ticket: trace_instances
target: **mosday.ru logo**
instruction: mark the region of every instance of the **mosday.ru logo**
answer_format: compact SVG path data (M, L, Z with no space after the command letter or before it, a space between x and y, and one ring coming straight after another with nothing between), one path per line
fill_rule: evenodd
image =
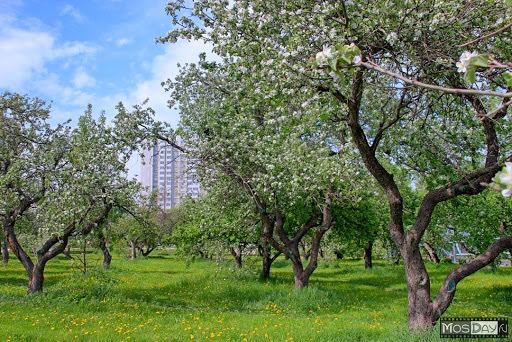
M440 337L446 337L479 338L490 337L499 338L508 337L508 318L442 318L440 321Z

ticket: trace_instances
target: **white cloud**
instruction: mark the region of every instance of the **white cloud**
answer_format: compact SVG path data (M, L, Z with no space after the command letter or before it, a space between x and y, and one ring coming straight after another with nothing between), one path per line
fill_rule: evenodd
M68 15L72 17L76 22L81 23L85 20L85 18L78 9L73 6L69 4L68 4L64 6L60 12L60 15L63 16Z
M132 41L131 39L127 38L120 38L115 41L115 44L120 47L130 44Z
M96 83L96 82L95 78L88 74L83 68L84 67L81 67L76 70L74 75L72 81L75 87L79 89L81 88L88 87L94 87Z
M97 52L97 47L85 42L64 42L61 46L55 47L52 51L52 57L56 59L57 58L61 58L74 57L80 55L91 55Z
M8 28L0 31L0 62L0 87L7 88L18 87L22 84L30 79L33 73L42 70L46 61L49 59L53 52L54 46L54 38L49 34L45 32L33 32Z
M147 79L138 83L134 89L130 91L127 97L133 103L140 103L149 97L149 104L156 112L156 117L160 120L176 125L179 120L179 114L176 110L168 108L167 102L169 99L169 94L165 92L161 84L164 80L175 78L179 72L178 63L182 65L186 63L198 62L198 56L201 52L205 52L211 57L213 56L211 52L211 46L199 41L179 41L178 43L166 46L164 53L154 57L150 67L151 73Z
M8 25L0 28L0 66L0 87L13 90L21 87L27 82L31 81L38 76L45 73L45 64L49 62L62 59L64 60L80 56L87 56L95 53L97 49L92 45L82 42L68 42L58 45L54 36L48 32L42 31L35 31L16 28Z
M36 80L33 81L33 86L37 87L43 93L51 99L58 99L57 107L63 106L68 107L76 107L83 111L88 103L94 103L94 94L88 93L83 91L78 88L65 84L57 74L51 72L47 77ZM75 113L76 117L79 113Z

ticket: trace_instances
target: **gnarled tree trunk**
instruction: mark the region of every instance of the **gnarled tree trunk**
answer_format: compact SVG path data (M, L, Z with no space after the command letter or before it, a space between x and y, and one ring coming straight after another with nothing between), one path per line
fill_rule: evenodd
M28 277L28 285L27 292L29 295L42 291L44 279L44 269L47 262L62 252L67 245L69 236L74 229L74 225L66 229L65 234L61 237L54 236L47 240L37 252L37 261L35 265L29 256L18 242L14 229L14 221L10 220L4 220L4 231L8 240L11 249L21 263L24 267Z
M262 269L260 275L260 279L265 280L271 279L270 278L270 271L272 263L271 248L268 242L262 241L260 250L262 258Z
M395 116L387 126L383 123L378 129L374 137L368 138L359 121L359 117L364 86L364 68L357 71L353 80L351 93L348 97L338 91L333 91L334 96L348 107L347 121L355 144L367 169L384 190L389 204L390 216L388 228L391 238L400 251L404 261L408 292L408 313L409 327L414 330L423 330L431 328L448 307L453 299L457 283L466 277L492 262L504 250L512 247L512 237L504 237L494 242L485 253L478 256L468 263L460 266L453 270L446 279L436 299L433 303L430 296L430 279L421 256L419 244L430 223L434 210L438 204L461 195L477 195L483 191L495 175L504 166L499 163L499 146L498 137L495 127L495 120L506 116L508 106L496 113L493 119L488 118L485 106L478 97L468 95L464 96L471 104L480 117L486 139L486 154L485 167L463 176L457 181L430 191L424 196L412 228L406 231L404 227L404 208L402 196L394 177L380 162L376 155L376 151L385 131L400 120L406 102L407 92L403 90L400 100L395 109ZM507 161L512 161L512 156L508 156ZM389 113L381 113L385 116Z
M431 327L435 322L430 295L430 279L421 256L419 248L413 249L404 249L402 253L406 275L408 295L408 317L409 327L416 330L422 330Z
M294 276L294 284L295 288L300 289L304 288L304 287L308 286L309 282L309 275L305 272L302 264L299 258L299 261L293 260L295 259L290 258L292 261Z
M103 258L103 264L102 262L103 268L107 269L110 267L112 259L108 246L108 244L105 237L103 236L101 236L99 241L100 249L102 250Z
M156 248L154 247L147 246L146 250L145 251L143 247L138 247L140 254L145 257L149 256L149 254Z
M17 239L14 229L15 221L7 217L4 221L4 232L10 248L13 253L18 259L22 264L26 272L29 279L31 278L34 265L28 254L25 252Z
M272 264L275 259L272 258L271 245L272 238L274 228L272 220L266 214L262 213L260 215L262 224L261 247L260 251L262 256L262 268L260 276L260 279L265 281L270 279L270 269Z
M34 266L30 276L28 285L28 289L27 291L29 295L34 294L40 292L42 292L43 288L44 278L44 270L46 262L40 262L42 263L37 262Z
M242 268L242 249L241 245L236 246L238 247L230 247L230 252L234 258L235 260L235 264L238 269Z
M269 240L275 248L288 257L293 266L295 287L300 289L308 286L310 277L318 265L318 257L320 253L320 245L322 237L330 228L332 224L332 218L331 211L333 190L330 189L325 192L325 202L324 207L321 213L321 221L318 214L312 215L308 221L301 226L292 238L289 238L284 229L284 217L281 212L276 210L275 218L271 218L262 216L262 222L271 222L280 241L278 241L271 236ZM315 227L317 227L315 231L312 239L309 262L305 268L302 262L299 250L301 241L308 232Z
M372 257L373 241L368 241L368 242L364 250L364 257L365 269L371 269L372 267Z
M137 257L137 245L136 241L132 240L128 243L130 243L130 256L132 260L136 259Z

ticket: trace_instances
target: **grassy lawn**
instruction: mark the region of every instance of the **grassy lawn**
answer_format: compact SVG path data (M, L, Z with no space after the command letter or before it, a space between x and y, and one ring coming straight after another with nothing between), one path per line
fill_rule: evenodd
M361 261L323 262L312 276L310 288L302 291L294 290L290 265L285 260L277 260L272 270L272 281L264 283L258 281L259 260L249 260L242 271L233 271L229 262L219 264L211 261L196 261L189 264L179 258L157 253L154 257L133 261L115 258L111 269L106 272L94 271L87 277L82 276L66 259L51 261L47 268L44 294L30 298L25 296L26 278L20 265L15 259L6 267L0 265L0 340L13 341L56 341L81 340L104 341L171 341L210 340L251 341L424 341L439 340L438 328L425 336L408 333L406 326L406 293L402 268L383 261L376 261L373 271L365 271ZM512 269L501 269L494 273L486 269L468 278L459 285L455 300L445 316L512 316ZM451 265L430 266L433 288L437 289ZM98 268L99 256L89 255L91 267Z

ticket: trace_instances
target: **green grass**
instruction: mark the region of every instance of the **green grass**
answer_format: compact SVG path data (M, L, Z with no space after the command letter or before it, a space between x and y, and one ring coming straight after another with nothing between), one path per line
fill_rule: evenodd
M218 263L201 260L188 264L181 259L163 254L154 257L132 261L115 257L111 269L105 272L93 271L86 278L78 273L67 260L57 259L47 266L44 295L26 297L26 278L20 265L15 259L6 267L0 266L0 340L15 341L59 341L80 340L103 341L186 341L194 340L269 341L438 341L438 328L427 334L412 334L406 328L406 293L402 267L391 265L383 261L377 261L372 271L364 271L361 261L322 262L312 277L310 287L301 291L294 290L290 265L283 260L278 260L272 270L272 281L265 283L258 281L259 260L249 260L242 271L232 271L230 262ZM445 316L512 316L512 269L508 268L493 273L486 269L468 278L459 285L455 300ZM438 288L452 265L429 265L434 289ZM90 255L91 263L97 269L100 256Z

